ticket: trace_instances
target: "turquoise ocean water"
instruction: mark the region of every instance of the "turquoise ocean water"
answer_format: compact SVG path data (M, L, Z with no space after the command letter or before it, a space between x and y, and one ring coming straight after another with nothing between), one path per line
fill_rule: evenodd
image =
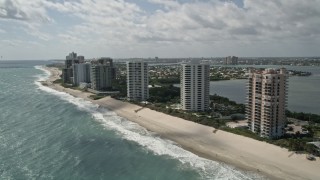
M157 134L150 132L136 124L118 116L113 112L99 107L91 103L51 89L43 86L37 81L42 80L48 76L39 66L48 63L44 61L13 61L11 62L0 62L0 179L8 180L13 179L73 179L77 180L86 179L114 179L118 180L125 179L149 180L154 179L179 179L183 180L192 179L263 179L259 175L242 171L225 164L201 158L181 148L173 142L160 138Z

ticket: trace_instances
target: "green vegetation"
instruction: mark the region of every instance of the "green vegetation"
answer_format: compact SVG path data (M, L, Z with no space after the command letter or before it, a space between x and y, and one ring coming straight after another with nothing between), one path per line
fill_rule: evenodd
M176 117L182 118L186 120L192 121L197 123L209 126L216 128L221 128L219 127L225 126L226 121L225 120L217 119L211 116L210 117L210 112L201 112L203 113L195 112L187 112L180 110L170 108L163 104L159 103L154 103L156 104L147 104L146 107L150 108L150 109L165 113Z
M311 142L313 139L309 137L295 138L291 138L287 137L289 138L283 138L275 140L270 140L270 143L274 144L278 146L286 148L291 151L304 151L309 153L313 153L315 150L315 148L313 146L305 144L308 142Z
M73 86L71 85L66 84L64 83L59 84L65 88L71 88Z
M310 72L306 72L293 70L289 70L291 76L310 76L313 74Z
M65 88L68 88L81 91L85 92L87 90L83 89L79 88L80 87L72 86L71 84L67 84L63 83L63 80L62 79L58 79L54 81L53 82L53 83L58 84L59 84Z
M311 137L318 138L320 139L320 126L315 124L316 125L311 124L313 125L310 125L306 127L305 127L309 132Z
M119 94L116 94L112 95L112 97L117 99L124 98L127 96L127 91L126 76L120 76L120 77L112 82L113 90L118 91L119 91Z
M308 113L298 112L292 112L288 110L286 112L286 116L290 118L293 118L305 121L308 121L312 123L320 123L320 115Z
M241 128L234 128L224 127L220 129L222 130L236 134L240 135L254 139L261 141L267 141L268 139L263 138L259 136L255 133L254 133L251 131L247 129Z
M219 67L215 66L210 68L210 72L211 76L210 77L210 81L219 81L223 80L238 79L245 79L245 72L243 68L233 67Z
M219 96L215 94L216 95L210 95L211 104L212 110L220 113L224 116L229 116L233 114L239 114L237 113L244 114L245 114L245 105L243 104L239 104L234 101L232 101L225 97Z
M252 132L247 129L239 128L232 128L224 127L220 129L236 134L244 136L255 139L260 141L264 141L268 143L276 145L281 147L286 148L290 151L298 151L310 153L319 155L319 153L313 145L306 144L309 142L313 142L315 138L320 137L320 126L311 125L306 127L305 127L309 132L310 133L306 135L302 135L298 133L296 134L291 135L287 135L278 139L271 139L263 138Z
M150 84L158 84L162 85L175 84L179 84L180 82L180 78L169 78L161 79L158 78L150 80Z
M172 86L167 86L150 88L149 91L149 95L150 97L148 101L155 103L159 103L157 102L164 103L168 103L166 102L175 103L179 103L180 101L180 88Z
M65 66L64 63L54 63L46 65L48 67L54 67L60 69L61 71L64 67Z
M217 75L213 76L210 76L210 81L219 81L226 80L230 80L230 78L228 77L224 77Z
M53 83L58 84L62 84L63 82L63 80L62 79L58 79L54 81L53 82Z
M104 96L94 95L90 95L89 98L95 100L96 100L106 97Z
M88 91L85 89L81 89L80 87L74 86L69 86L68 88L81 91L84 92Z
M72 88L72 86L64 83L63 84L63 80L62 79L58 79L52 82L55 84L59 84L64 87L67 88Z
M151 79L150 80L150 84L155 85L162 85L179 84L180 82L180 66L169 66L171 67L165 66L154 66L150 67L151 71L150 74ZM243 68L231 67L210 67L210 72L211 76L210 77L210 81L217 81L235 79L244 79L246 78L244 69Z
M224 127L220 129L229 132L247 137L261 141L264 141L268 143L276 145L281 147L286 148L290 151L298 151L317 154L316 148L312 145L306 144L311 141L312 143L313 139L311 135L304 137L300 136L299 134L291 136L287 136L277 139L271 139L263 138L254 133L247 129L239 128L234 128Z
M161 112L168 114L201 124L209 126L216 128L224 127L226 123L231 120L221 119L219 115L217 115L221 113L210 110L205 112L188 112L172 108L176 105L180 103L180 88L172 85L166 85L168 86L150 88L149 91L150 98L147 100L152 103L145 105L149 108ZM210 97L211 100L217 100L216 107L220 105L228 113L224 113L230 115L231 112L238 112L237 109L241 106L233 101L231 101L227 98L222 97L215 95Z
M219 96L217 94L213 94L215 95L210 96L210 100L214 101L215 103L227 105L239 105L234 101L232 101L225 97Z

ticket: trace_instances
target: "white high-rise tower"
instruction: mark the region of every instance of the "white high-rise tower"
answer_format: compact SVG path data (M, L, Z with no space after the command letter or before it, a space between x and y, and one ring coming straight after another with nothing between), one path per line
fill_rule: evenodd
M183 110L192 111L203 111L208 110L209 106L209 87L210 83L209 74L210 67L209 64L205 63L194 62L190 62L188 63L184 63L182 64L181 75L180 79L181 79L180 85L181 89L181 105Z
M148 64L145 62L139 60L137 61L132 61L134 60L127 62L127 94L128 100L133 101L144 101L148 99L149 97L149 91L148 87L149 83L148 74Z

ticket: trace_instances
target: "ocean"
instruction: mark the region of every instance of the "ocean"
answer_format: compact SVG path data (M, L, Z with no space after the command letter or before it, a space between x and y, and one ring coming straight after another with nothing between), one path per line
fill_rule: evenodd
M179 179L183 180L192 179L234 179L238 180L257 179L265 179L258 174L246 172L223 163L205 159L183 149L177 143L164 139L140 126L124 118L118 116L113 112L100 107L82 99L74 97L65 93L56 91L41 85L38 81L43 80L48 77L47 73L41 70L41 66L50 62L44 61L1 61L0 66L0 180L59 179L75 180L88 179L92 180L99 179L118 180L125 179L136 180L163 179Z

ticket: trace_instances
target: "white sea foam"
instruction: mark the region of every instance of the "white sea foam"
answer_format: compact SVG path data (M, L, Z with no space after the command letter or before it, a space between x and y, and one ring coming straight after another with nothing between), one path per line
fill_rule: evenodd
M148 131L144 128L133 122L127 120L127 119L117 116L117 114L83 99L74 97L66 93L57 91L45 86L41 85L41 83L36 83L39 87L39 89L57 96L62 99L77 106L80 109L92 114L93 118L102 124L107 129L114 131L126 140L135 142L147 150L157 155L164 156L179 160L182 164L181 168L190 167L198 171L204 179L214 179L225 180L230 179L234 180L255 179L264 179L263 177L257 174L244 172L226 164L206 159L198 156L180 147L174 142L161 138ZM45 71L47 73L38 79L37 82L48 78L49 73ZM40 66L36 69L44 70Z
M38 80L35 82L44 81L46 80L50 77L51 73L51 72L46 69L45 69L41 66L35 66L35 70L36 69L40 70L46 73L44 74L42 74L38 76Z

